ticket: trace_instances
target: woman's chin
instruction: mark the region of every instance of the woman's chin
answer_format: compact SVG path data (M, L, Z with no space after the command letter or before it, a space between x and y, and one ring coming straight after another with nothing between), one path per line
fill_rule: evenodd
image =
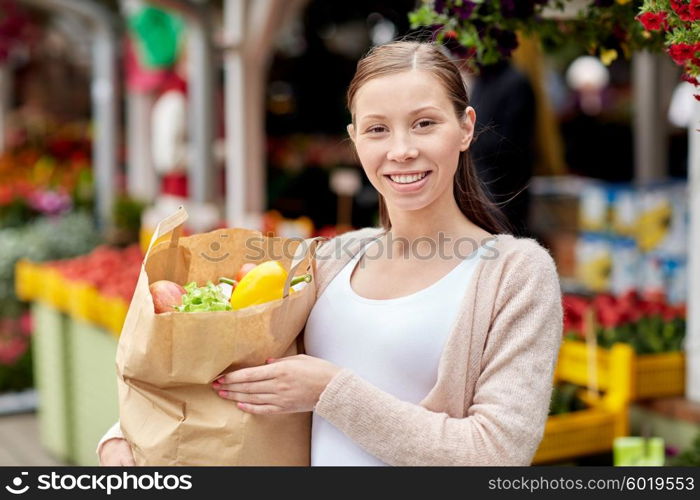
M401 200L389 199L385 198L387 205L392 211L405 212L415 212L420 211L428 207L431 203L421 200Z

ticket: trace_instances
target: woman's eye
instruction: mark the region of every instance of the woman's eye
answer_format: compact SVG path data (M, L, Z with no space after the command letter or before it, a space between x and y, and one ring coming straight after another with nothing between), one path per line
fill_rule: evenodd
M377 125L377 126L370 127L367 131L369 133L382 133L382 132L386 131L386 127L382 126Z
M427 120L421 120L415 125L419 128L426 128L434 124L435 123L434 121L425 119Z

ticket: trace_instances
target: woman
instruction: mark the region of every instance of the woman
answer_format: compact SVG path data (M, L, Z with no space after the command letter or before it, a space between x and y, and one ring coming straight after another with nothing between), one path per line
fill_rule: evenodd
M529 465L541 439L549 405L553 371L562 331L561 297L555 265L547 252L532 239L519 239L506 234L497 209L487 199L475 175L468 151L473 136L475 119L459 69L434 45L416 42L397 42L378 47L360 61L347 95L352 122L347 128L366 175L380 194L381 228L367 228L340 236L321 246L317 253L317 301L308 318L304 336L307 354L269 361L266 365L229 372L213 383L213 389L244 411L256 414L313 411L311 455L313 465ZM129 446L120 436L117 424L103 439L98 450L103 465L133 464Z

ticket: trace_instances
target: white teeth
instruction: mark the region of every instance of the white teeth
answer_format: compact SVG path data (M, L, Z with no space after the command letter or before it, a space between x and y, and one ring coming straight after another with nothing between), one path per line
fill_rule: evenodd
M423 173L411 175L391 175L390 178L394 182L403 184L412 183L422 179L426 176L428 172L423 172Z

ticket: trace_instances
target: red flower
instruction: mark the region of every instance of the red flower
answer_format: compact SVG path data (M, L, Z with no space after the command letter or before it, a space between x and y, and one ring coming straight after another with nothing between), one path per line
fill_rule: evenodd
M696 21L700 20L700 0L691 0L690 7L689 5L689 10L691 18L692 21Z
M14 199L14 193L11 187L12 186L0 185L0 207L10 204Z
M694 77L686 73L681 74L681 79L696 86L700 85L700 82Z
M643 24L646 30L650 31L654 31L663 29L666 27L666 23L667 13L664 11L656 13L648 12L637 16L637 20Z
M618 302L612 295L606 294L600 294L595 296L592 302L597 317L597 321L605 328L615 328L627 321L626 312L623 304Z
M621 321L624 323L634 322L638 320L641 315L639 303L640 299L638 295L635 291L631 291L624 294L617 299L617 307L620 311L622 316Z
M681 43L677 43L679 44L674 44L669 47L669 54L676 64L683 65L689 59L693 58L697 47L693 44Z
M587 300L581 297L573 295L564 295L563 299L564 319L564 328L565 332L574 331L580 334L583 330L583 326L584 314L589 305Z
M615 328L621 325L624 321L624 316L621 309L613 306L604 306L597 309L597 314L598 320L601 325L606 328Z
M662 315L665 322L670 322L677 318L684 319L686 315L685 306L684 304L678 305L670 305L666 304L663 310Z
M671 6L680 19L684 21L694 21L693 16L691 13L691 6L687 2L680 0L671 0ZM698 0L693 0L694 4Z
M700 101L700 94L693 94L693 96L696 100Z
M657 297L654 297L641 301L639 305L642 312L642 317L649 317L657 315L661 315L666 307L665 302L662 298Z

